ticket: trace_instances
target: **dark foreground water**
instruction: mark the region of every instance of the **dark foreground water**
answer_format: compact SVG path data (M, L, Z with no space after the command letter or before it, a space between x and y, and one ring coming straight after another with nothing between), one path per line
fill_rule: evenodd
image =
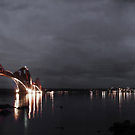
M52 91L53 92L41 93L17 94L0 94L0 104L9 104L17 107L21 106L28 105L29 109L20 110L13 108L8 109L12 113L7 116L0 115L0 135L59 135L96 135L100 134L109 135L108 128L114 123L112 122L128 120L135 121L135 93L118 93L114 92L112 93L102 92L98 92L94 94L89 92L75 92L77 91L72 92L64 91L65 92L60 91L56 92Z

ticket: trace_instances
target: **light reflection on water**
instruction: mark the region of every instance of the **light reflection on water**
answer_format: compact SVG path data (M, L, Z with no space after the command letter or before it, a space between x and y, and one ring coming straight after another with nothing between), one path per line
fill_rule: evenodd
M28 110L25 110L25 122L26 120L26 119L30 119L34 118L39 115L41 116L42 114L42 110L43 104L48 104L47 103L48 98L51 103L51 108L52 112L54 112L55 106L54 102L55 98L55 94L57 94L59 96L65 95L67 96L69 95L68 91L59 91L57 92L51 91L43 94L39 92L34 92L23 95L16 93L15 98L14 107L14 116L15 120L19 120L18 119L20 115L20 110L16 108L26 106L28 106ZM113 101L111 102L117 103L119 107L119 111L120 111L122 107L122 103L125 101L129 101L132 97L133 98L135 99L135 93L127 92L123 92L119 91L119 92L114 91L110 92L105 91L99 92L96 91L96 92L91 91L89 92L90 100L91 101L95 99L93 98L98 96L102 99L110 98ZM45 100L41 99L44 98ZM43 102L44 100L44 103Z
M94 92L92 91L89 92L90 98L90 100L92 100L94 96L99 96L103 99L110 98L113 103L114 100L114 103L117 103L119 107L119 111L121 111L122 105L124 102L127 102L131 100L131 97L134 101L135 99L135 92L128 92L114 91L111 92L107 91L102 91L97 94L97 91Z
M35 92L24 94L16 93L13 101L15 106L14 111L14 117L12 117L14 122L13 124L16 126L16 123L20 123L20 125L18 125L23 132L23 129L26 135L29 133L31 135L34 133L36 128L38 129L37 131L43 130L42 131L43 134L45 129L49 132L47 133L54 132L52 134L58 133L59 127L63 127L66 125L65 129L74 130L78 131L80 134L79 130L83 131L83 127L79 126L80 124L85 125L85 128L90 129L89 125L93 131L89 132L94 132L98 129L107 127L105 126L111 124L114 119L114 121L120 120L131 119L129 120L134 119L133 115L135 111L134 107L135 99L135 93L128 92L114 91L109 92L109 91L73 91L51 91L49 92L41 93ZM23 107L24 106L28 106L28 108L23 110L19 109L16 108L21 107ZM12 123L8 125L11 127ZM74 125L78 125L76 126L74 128ZM67 130L65 130L66 134ZM17 131L16 134L14 135L17 135ZM44 125L46 126L41 126Z
M48 94L50 94L50 99L52 102L52 110L54 113L54 91L52 91Z
M17 108L20 107L19 106L19 102L20 104L19 99L19 94L17 92L16 95L15 103L14 107L17 107L15 108L14 109L14 116L16 120L17 120L19 116L19 112Z
M38 92L30 92L24 95L23 93L23 95L19 93L16 93L15 97L14 106L15 107L14 110L14 116L15 120L19 120L18 119L20 115L20 110L16 108L21 107L28 107L28 110L25 110L25 120L27 116L28 120L29 119L35 118L35 116L42 115L43 99L42 99L44 96L45 102L46 105L47 103L48 97L51 102L51 108L53 113L54 111L54 93L55 95L54 91L49 91L51 92L47 92L43 94L44 93ZM64 95L68 95L68 91L58 91L58 93L57 93L59 96Z
M102 91L102 98L105 99L106 93L106 91Z
M28 107L28 110L25 110L25 120L27 116L28 119L34 118L36 113L37 116L39 113L42 114L42 93L36 92L31 92L33 93L28 93L25 95L21 95L23 94L16 93L16 99L15 97L14 108L15 106L14 111L14 117L16 121L19 117L20 110L16 108L21 107Z

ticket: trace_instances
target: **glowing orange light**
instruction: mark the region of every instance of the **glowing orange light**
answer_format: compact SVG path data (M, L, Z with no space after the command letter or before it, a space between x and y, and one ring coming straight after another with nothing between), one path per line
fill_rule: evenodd
M19 112L17 108L19 107L19 95L20 94L16 93L16 97L14 107L15 105L14 111L14 115L16 120L17 120L19 116Z
M35 113L37 113L38 115L39 109L42 114L42 91L36 91L32 89L27 88L27 93L23 99L22 98L20 102L19 97L19 89L16 89L16 93L15 106L14 104L15 108L14 111L15 119L18 119L19 115L18 110L17 108L19 107L28 105L28 118L30 119L35 117Z
M19 91L18 87L16 90L16 93L20 92Z

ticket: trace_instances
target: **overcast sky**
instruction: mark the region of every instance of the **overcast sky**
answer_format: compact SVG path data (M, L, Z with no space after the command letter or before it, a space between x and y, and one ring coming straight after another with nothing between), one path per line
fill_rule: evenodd
M135 87L135 4L134 0L11 0L0 0L0 62L5 68L14 72L19 68L24 65L28 66L33 78L39 77L44 87L62 87L69 88L67 87L78 88L101 87L122 86L126 86ZM2 77L0 77L0 87L9 87L9 80Z

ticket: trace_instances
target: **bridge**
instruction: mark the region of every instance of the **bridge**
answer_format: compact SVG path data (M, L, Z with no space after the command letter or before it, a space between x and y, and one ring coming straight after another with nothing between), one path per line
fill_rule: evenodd
M37 91L41 91L42 87L41 89L41 84L39 79L37 77L36 81L33 81L31 77L30 73L27 67L25 66L16 71L17 72L12 73L11 71L5 70L1 64L0 65L0 76L4 76L9 78L13 80L15 83L17 88L16 90L17 92L21 91L22 92Z

